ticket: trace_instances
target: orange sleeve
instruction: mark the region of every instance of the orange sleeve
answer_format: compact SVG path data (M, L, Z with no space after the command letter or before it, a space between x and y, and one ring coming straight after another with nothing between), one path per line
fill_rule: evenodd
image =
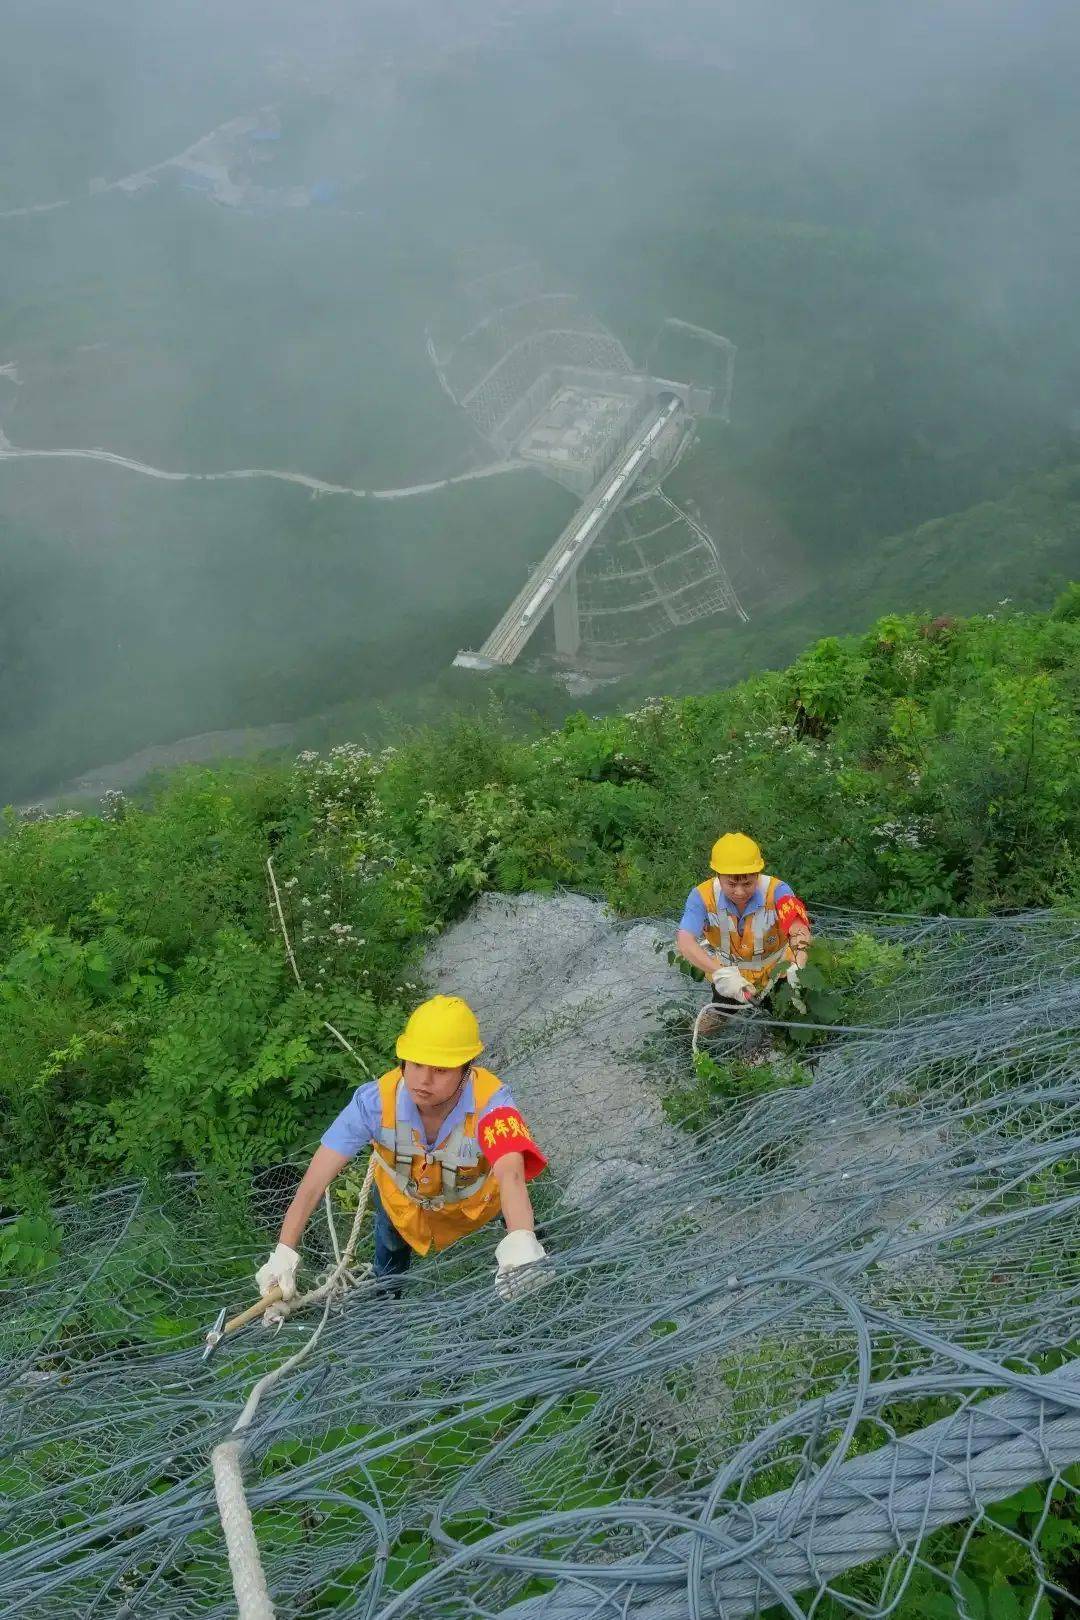
M800 923L807 927L810 927L810 919L803 902L792 894L784 897L777 903L776 912L778 925L782 936L786 939L794 923Z
M491 1164L509 1153L522 1153L524 1160L525 1178L528 1182L541 1173L548 1161L534 1141L528 1127L516 1107L503 1105L492 1109L481 1117L477 1126L477 1135L484 1158Z

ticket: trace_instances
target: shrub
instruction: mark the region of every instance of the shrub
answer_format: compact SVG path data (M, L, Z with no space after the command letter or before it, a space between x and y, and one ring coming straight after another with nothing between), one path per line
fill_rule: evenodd
M191 1162L246 1166L280 1158L312 1139L362 1075L323 1027L329 1019L375 1073L389 1060L396 1028L422 992L418 969L425 943L483 891L571 886L604 894L620 912L678 918L687 889L704 875L716 832L740 826L762 842L770 870L788 879L809 902L913 912L1075 904L1074 850L1080 846L1080 623L1068 592L1051 616L1012 614L956 621L887 617L862 637L821 641L790 668L692 699L651 699L634 713L594 720L577 714L547 737L515 738L501 717L448 721L379 754L348 744L294 763L188 769L153 784L137 804L113 796L101 814L9 819L0 847L0 1161L78 1187L126 1169ZM830 1022L829 998L839 981L849 1008L895 967L886 950L856 936L839 952L818 949L805 979L810 1021ZM274 856L282 912L303 986L297 986L267 889L266 858ZM741 1092L772 1082L744 1075L731 1082Z

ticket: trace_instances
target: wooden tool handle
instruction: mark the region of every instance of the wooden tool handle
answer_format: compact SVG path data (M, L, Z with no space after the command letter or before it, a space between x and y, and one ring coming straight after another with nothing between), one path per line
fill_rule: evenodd
M282 1292L279 1286L274 1286L257 1302L239 1314L226 1321L222 1330L223 1334L227 1335L243 1327L253 1320L262 1315L270 1305L280 1302L282 1298Z

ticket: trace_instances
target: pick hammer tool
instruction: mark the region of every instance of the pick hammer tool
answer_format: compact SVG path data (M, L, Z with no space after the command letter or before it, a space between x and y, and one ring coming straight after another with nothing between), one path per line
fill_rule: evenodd
M235 1316L227 1319L227 1308L222 1307L213 1325L206 1335L202 1360L206 1362L223 1338L239 1330L255 1319L262 1316L268 1308L282 1300L282 1293L280 1287L274 1286L254 1304Z

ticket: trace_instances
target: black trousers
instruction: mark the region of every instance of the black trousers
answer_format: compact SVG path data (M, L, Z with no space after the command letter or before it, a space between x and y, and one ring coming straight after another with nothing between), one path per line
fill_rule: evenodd
M373 1185L370 1192L371 1203L375 1214L374 1238L375 1246L374 1274L377 1279L401 1275L409 1268L413 1252L410 1246L393 1225L383 1206L377 1187Z

